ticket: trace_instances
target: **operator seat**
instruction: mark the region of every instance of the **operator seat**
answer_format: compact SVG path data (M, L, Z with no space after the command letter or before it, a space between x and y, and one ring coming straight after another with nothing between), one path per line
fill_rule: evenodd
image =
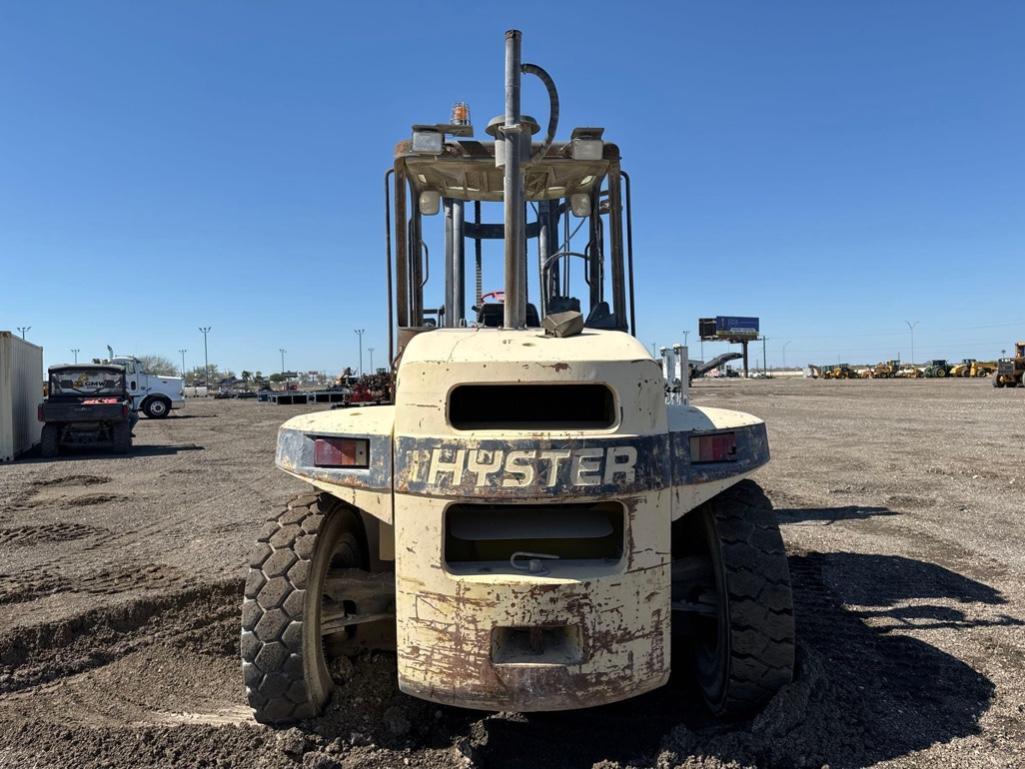
M504 302L499 302L481 304L477 309L477 320L479 327L498 328L502 326L504 319ZM526 307L526 326L532 328L539 328L541 324L538 310L534 304L528 303Z
M607 329L615 330L621 328L614 313L611 312L607 302L601 301L596 304L588 315L584 324L586 328Z
M568 296L552 296L548 302L548 313L552 314L562 312L570 311L581 312L581 306L579 298Z

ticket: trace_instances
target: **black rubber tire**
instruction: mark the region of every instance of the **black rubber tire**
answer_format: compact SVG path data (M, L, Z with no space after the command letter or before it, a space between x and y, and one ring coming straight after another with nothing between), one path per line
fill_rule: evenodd
M745 715L762 705L782 686L792 681L795 662L795 631L791 582L785 549L771 503L756 482L744 480L713 498L691 514L699 516L711 557L720 609L713 646L695 643L695 663L698 683L708 706L716 715L729 717Z
M126 454L130 452L132 447L132 436L130 423L126 421L114 424L112 428L113 449L115 453L122 454Z
M264 527L252 554L242 608L241 656L248 701L259 723L281 724L316 716L328 700L334 686L326 662L320 629L321 586L329 567L367 568L365 537L360 519L354 510L328 495L304 494L291 500L284 511Z
M156 419L166 418L170 414L171 408L171 403L168 399L161 397L151 397L144 402L142 406L144 412L149 418Z
M42 429L40 441L40 453L42 457L48 458L52 458L57 456L59 452L60 426L55 424L45 424Z

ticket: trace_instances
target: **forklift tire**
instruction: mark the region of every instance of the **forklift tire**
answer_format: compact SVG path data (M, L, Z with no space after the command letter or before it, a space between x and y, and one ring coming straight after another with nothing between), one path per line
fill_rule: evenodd
M155 397L149 399L142 404L143 411L149 418L156 419L166 418L169 414L171 410L171 404L166 398Z
M59 452L60 429L58 425L52 424L45 424L42 429L40 443L40 453L42 457L48 458L52 458L57 456Z
M744 480L710 500L692 514L700 515L699 528L704 532L714 575L719 610L694 642L697 681L707 704L716 715L729 717L747 714L763 704L781 687L792 681L795 663L795 631L791 583L786 553L772 505L760 487L752 481Z
M114 452L120 454L126 454L130 452L132 447L132 437L130 424L127 422L122 422L114 425L112 430L113 448Z
M241 656L248 701L259 723L282 724L316 716L328 700L334 687L327 663L321 631L322 587L330 569L366 569L368 562L362 523L357 513L329 495L305 494L291 500L284 511L263 528L251 557L242 610Z

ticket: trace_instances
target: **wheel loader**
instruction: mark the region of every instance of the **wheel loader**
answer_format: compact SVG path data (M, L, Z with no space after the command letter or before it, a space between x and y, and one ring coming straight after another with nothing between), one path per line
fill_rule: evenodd
M697 690L712 712L723 716L750 713L792 678L796 640L787 557L771 503L750 476L770 459L765 423L750 414L688 404L687 348L673 347L659 363L636 338L630 184L617 148L598 127L575 127L568 140L557 141L559 102L555 81L539 66L520 62L521 34L513 29L505 35L505 110L476 138L466 105L458 102L448 123L416 123L385 174L389 353L396 376L393 403L310 413L289 419L278 431L276 466L312 487L291 501L262 530L252 555L242 608L241 657L248 700L260 722L280 724L317 715L332 695L334 658L369 648L394 649L400 691L433 702L492 711L550 711L583 708L631 698L667 684L673 669ZM547 129L520 111L521 75L537 76L549 94ZM425 308L429 252L442 264L438 306ZM485 294L483 279L500 272L503 286ZM425 219L438 213L444 222L428 227ZM483 218L500 208L501 222ZM429 232L442 244L429 251Z
M960 362L949 367L949 374L951 378L958 377L965 378L974 376L978 376L972 372L977 370L976 363L976 359L965 358Z
M887 379L896 377L900 369L900 360L892 359L888 361L878 363L868 370L868 376L872 378Z

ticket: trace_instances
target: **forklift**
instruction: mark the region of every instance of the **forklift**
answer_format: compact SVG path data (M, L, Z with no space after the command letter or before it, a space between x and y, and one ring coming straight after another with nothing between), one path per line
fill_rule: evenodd
M254 547L242 607L241 657L248 700L259 722L282 724L316 715L332 695L332 658L370 648L394 650L400 691L432 702L493 711L549 711L584 708L631 698L665 685L676 669L719 717L750 714L793 678L795 634L788 561L772 505L750 476L770 459L765 423L750 414L689 404L687 348L675 344L656 359L636 337L630 185L617 148L598 126L579 127L558 142L559 97L553 78L538 65L521 62L521 32L505 34L505 110L476 138L467 106L458 102L448 123L415 123L385 175L389 356L395 376L393 403L297 415L278 430L276 466L311 486L272 517ZM521 111L521 77L537 76L549 96L547 129ZM424 306L430 275L443 280L438 306ZM489 266L502 268L502 286L483 290ZM500 208L501 222L484 218ZM443 245L429 251L432 233ZM430 253L442 269L429 270Z

